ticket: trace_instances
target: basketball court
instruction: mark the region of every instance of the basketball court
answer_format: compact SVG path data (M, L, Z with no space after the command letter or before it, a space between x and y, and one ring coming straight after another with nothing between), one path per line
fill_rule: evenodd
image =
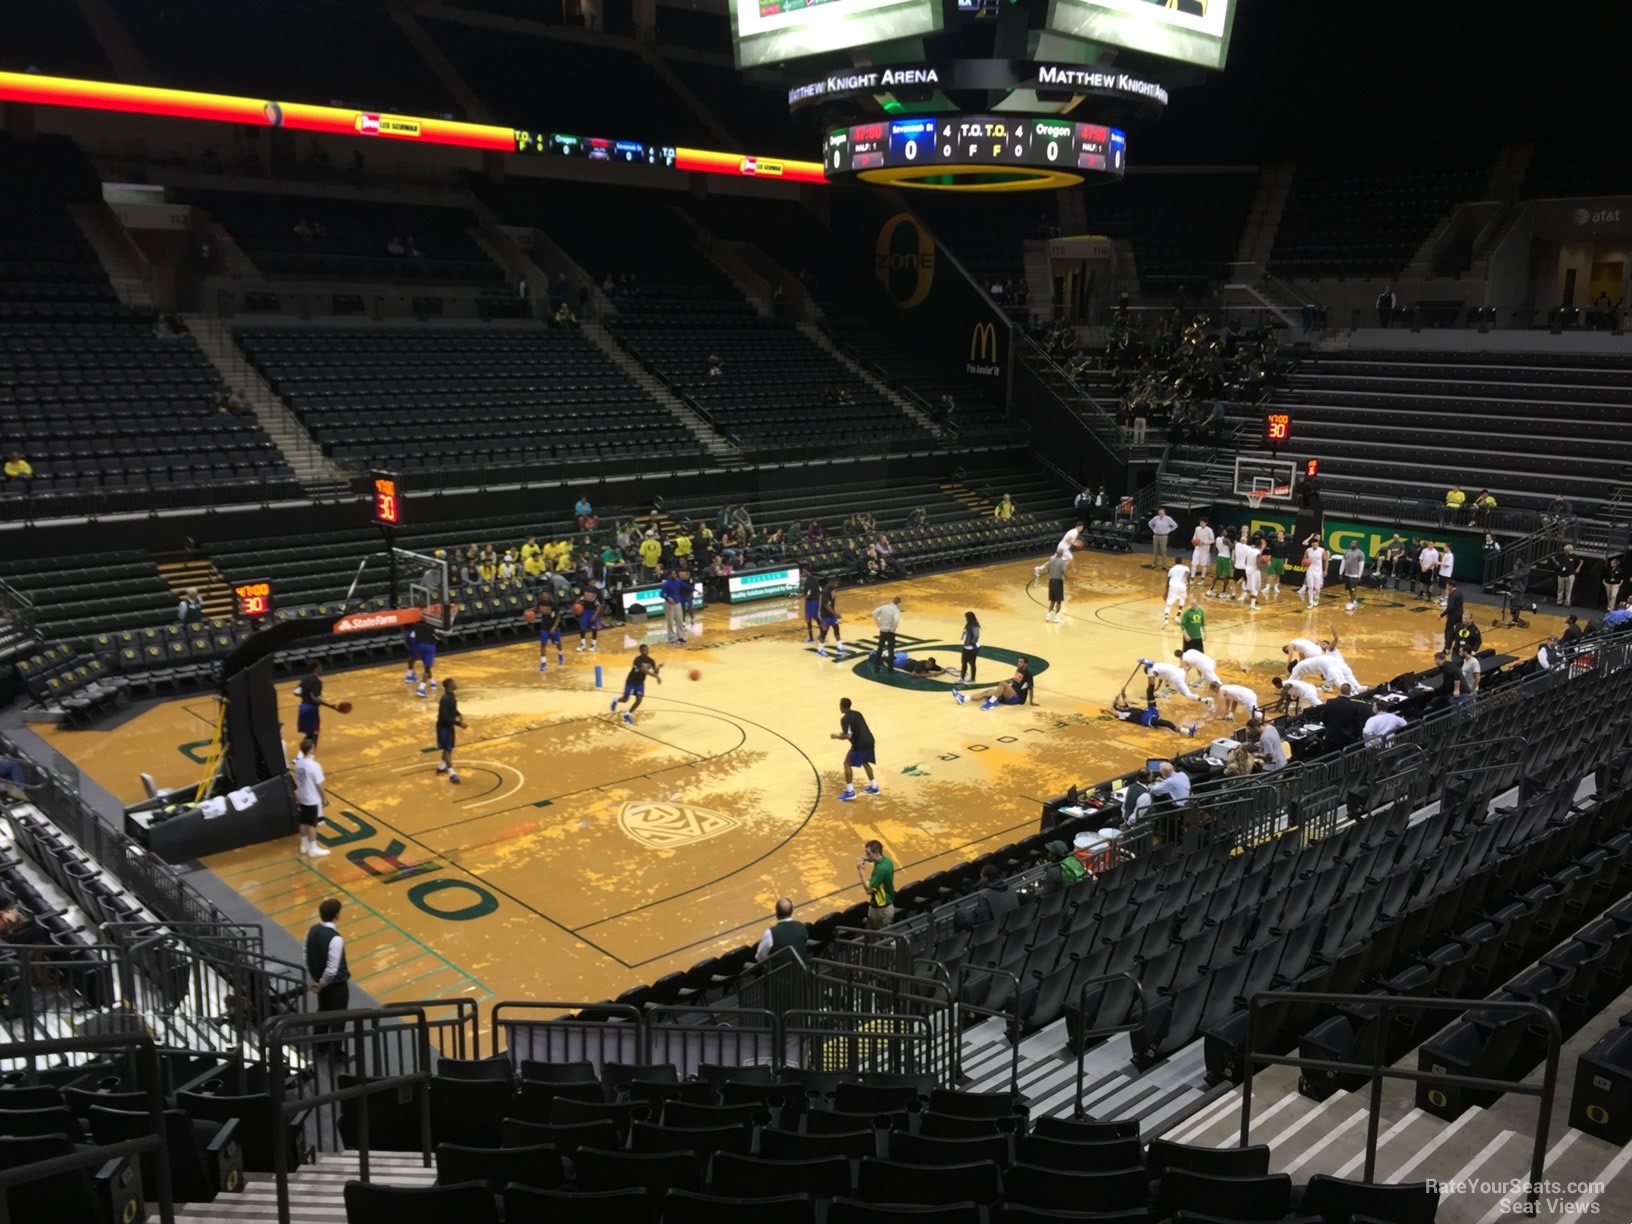
M1046 584L1031 581L1035 558L840 592L845 632L870 645L873 607L903 597L900 648L954 668L965 609L983 623L978 690L1006 678L1022 654L1037 673L1037 705L984 710L952 699L953 678L876 675L864 653L836 661L814 654L793 599L702 610L687 648L666 645L661 624L603 631L598 655L574 651L541 675L532 637L439 658L437 678L456 677L465 721L456 759L465 781L457 787L436 775L435 699L418 699L399 661L328 675L325 697L355 703L347 718L326 710L319 757L328 777L327 858L300 857L292 837L210 857L203 865L298 938L312 922L319 899L340 895L354 981L381 1002L462 994L478 999L599 1000L758 938L777 896L790 895L809 920L863 898L854 867L866 839L882 840L905 882L996 849L1036 829L1041 804L1070 785L1099 781L1194 746L1187 738L1117 722L1105 710L1142 657L1171 658L1180 634L1160 624L1164 578L1144 556L1079 552L1071 569L1063 622L1045 623ZM1340 589L1312 614L1290 589L1255 613L1236 602L1207 599L1208 645L1224 680L1249 684L1267 704L1288 638L1336 633L1359 678L1368 684L1429 666L1443 634L1437 606L1401 593L1369 591L1359 611L1345 613ZM44 731L52 746L127 803L143 797L137 773L146 769L164 786L195 781L216 719L215 698L203 694L160 703L107 731ZM842 803L838 699L848 696L876 733L881 794ZM630 727L608 713L641 640L665 668ZM1485 644L1525 658L1562 622L1538 616L1527 629L1486 629ZM294 676L278 684L286 738L294 749ZM1183 725L1206 714L1195 702L1171 698L1161 712ZM1202 722L1200 741L1225 734L1228 722ZM1128 690L1142 699L1143 675Z

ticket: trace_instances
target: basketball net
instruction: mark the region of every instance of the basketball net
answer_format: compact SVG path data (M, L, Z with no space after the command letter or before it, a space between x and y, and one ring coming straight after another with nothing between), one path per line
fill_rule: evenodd
M1262 492L1253 492L1246 495L1250 508L1256 511L1261 508L1265 500L1266 494Z

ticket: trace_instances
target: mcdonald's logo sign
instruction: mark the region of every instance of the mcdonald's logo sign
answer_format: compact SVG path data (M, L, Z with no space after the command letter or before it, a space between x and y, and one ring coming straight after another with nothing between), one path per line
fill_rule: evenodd
M990 376L1000 376L1002 372L999 335L995 324L989 321L979 321L973 325L970 335L966 373Z
M900 308L909 309L919 306L927 299L933 284L935 267L935 248L933 240L910 213L903 212L890 217L879 230L875 252L875 277ZM897 233L905 228L913 240L910 249L898 249Z

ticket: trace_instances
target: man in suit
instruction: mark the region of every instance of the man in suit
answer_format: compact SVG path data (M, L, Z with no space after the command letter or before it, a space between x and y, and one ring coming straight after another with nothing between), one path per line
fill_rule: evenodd
M327 898L319 906L319 923L309 929L305 943L305 964L309 980L309 987L317 996L317 1011L340 1012L348 1008L350 974L345 955L343 938L337 928L337 920L343 906L337 898ZM345 1057L342 1049L337 1056L341 1062ZM331 1026L328 1031L333 1032L337 1026Z
M1344 747L1360 741L1365 723L1371 712L1367 704L1354 698L1352 685L1345 683L1340 686L1339 695L1324 704L1320 709L1327 733L1327 743L1329 747Z

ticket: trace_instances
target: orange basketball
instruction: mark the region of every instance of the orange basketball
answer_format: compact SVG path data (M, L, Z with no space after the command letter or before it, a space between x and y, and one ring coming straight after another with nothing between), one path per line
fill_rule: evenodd
M584 607L581 602L575 602L572 606L572 612L575 617L581 617L584 611Z
M351 712L353 708L352 702L348 700L342 700L336 706L337 712L343 715Z
M537 614L535 609L529 608L524 611L524 619L526 623L531 624L535 622L537 618Z
M690 680L695 681L700 680L702 673L700 669L692 668L688 674Z

